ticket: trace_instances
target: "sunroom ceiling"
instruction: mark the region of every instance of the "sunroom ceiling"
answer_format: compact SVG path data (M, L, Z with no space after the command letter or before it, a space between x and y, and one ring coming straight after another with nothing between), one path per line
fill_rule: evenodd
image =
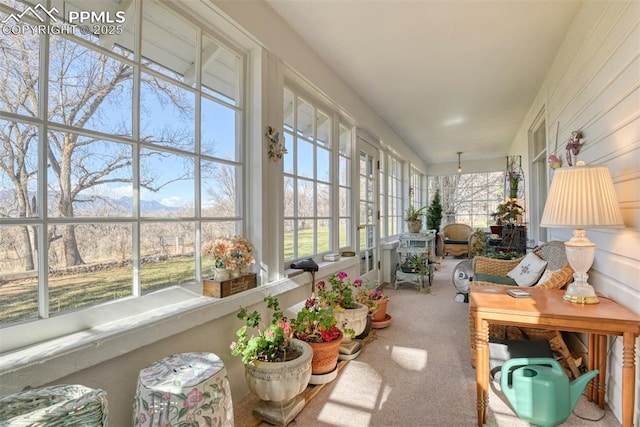
M457 162L456 152L463 151L463 159L493 158L505 155L535 96L579 8L580 0L415 0L311 1L265 0L386 123L429 164Z

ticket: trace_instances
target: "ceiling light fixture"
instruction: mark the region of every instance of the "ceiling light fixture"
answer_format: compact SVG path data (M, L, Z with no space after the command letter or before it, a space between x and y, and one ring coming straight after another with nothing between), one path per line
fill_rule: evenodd
M460 175L462 170L461 167L461 156L462 152L457 152L458 158L458 167L457 171L458 175Z

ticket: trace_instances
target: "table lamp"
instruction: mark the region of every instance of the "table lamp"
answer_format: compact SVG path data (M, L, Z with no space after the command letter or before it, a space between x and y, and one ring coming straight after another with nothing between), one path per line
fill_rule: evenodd
M587 166L581 161L574 167L556 169L546 202L540 225L541 227L574 228L573 237L565 245L567 259L574 271L574 282L569 285L563 297L565 301L582 304L599 303L594 288L587 282L589 270L595 257L595 245L586 236L585 228L600 228L623 227L624 223L611 176L606 165Z

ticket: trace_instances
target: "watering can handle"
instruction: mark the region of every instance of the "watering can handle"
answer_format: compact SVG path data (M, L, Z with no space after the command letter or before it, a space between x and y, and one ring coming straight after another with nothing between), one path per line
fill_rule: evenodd
M552 370L558 372L565 373L558 361L552 358L542 357L533 358L515 358L507 360L502 366L502 370L508 370L513 367L519 367L529 365L551 365Z

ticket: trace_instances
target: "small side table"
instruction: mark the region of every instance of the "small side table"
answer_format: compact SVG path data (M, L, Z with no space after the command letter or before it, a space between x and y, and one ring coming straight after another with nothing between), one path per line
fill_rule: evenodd
M223 363L219 357L212 353L197 352L175 354L153 363L140 371L133 407L133 426L156 426L189 424L233 426L233 406L227 373Z

